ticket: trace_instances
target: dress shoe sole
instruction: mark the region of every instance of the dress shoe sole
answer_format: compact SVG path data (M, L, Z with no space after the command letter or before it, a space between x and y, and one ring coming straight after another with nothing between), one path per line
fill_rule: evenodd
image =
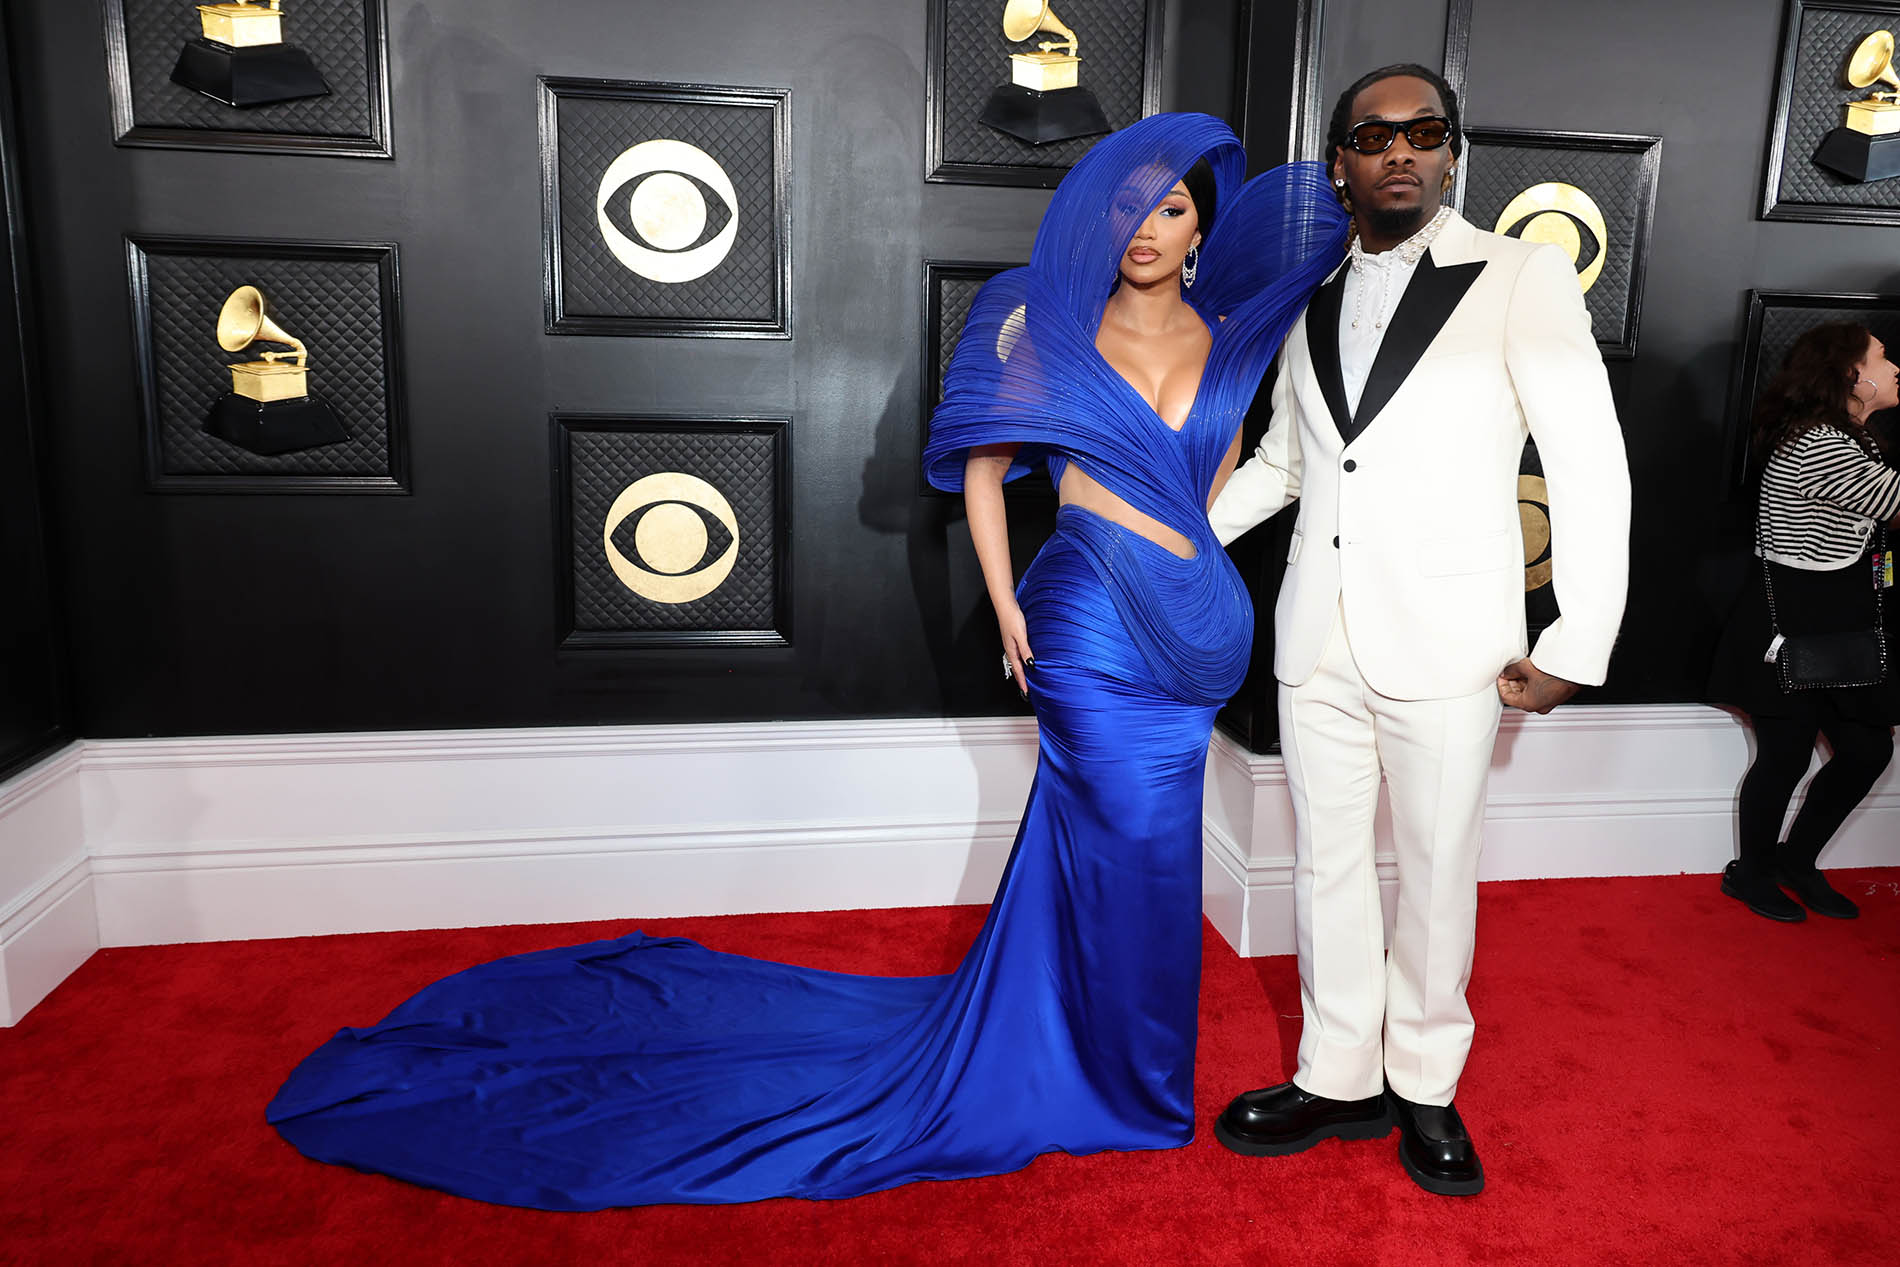
M1762 917L1779 922L1801 922L1806 919L1807 911L1796 905L1792 913L1778 913L1762 907L1749 900L1725 875L1720 886L1722 893L1742 903L1751 911Z
M1483 1190L1485 1181L1481 1163L1476 1163L1477 1175L1472 1179L1452 1180L1432 1175L1419 1169L1400 1146L1400 1160L1406 1172L1420 1188L1435 1195L1456 1196L1466 1196L1477 1195Z
M1374 1140L1386 1137L1394 1129L1396 1122L1388 1110L1376 1119L1330 1123L1290 1140L1274 1142L1258 1141L1232 1131L1218 1118L1213 1129L1217 1140L1230 1151L1249 1156L1283 1156L1302 1152L1327 1139L1358 1140Z

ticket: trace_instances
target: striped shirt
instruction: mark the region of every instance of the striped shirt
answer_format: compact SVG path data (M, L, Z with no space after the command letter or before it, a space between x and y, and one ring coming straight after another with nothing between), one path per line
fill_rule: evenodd
M1816 426L1780 446L1767 463L1763 475L1758 513L1762 527L1756 553L1785 566L1813 571L1837 570L1855 564L1868 551L1875 525L1887 523L1900 513L1900 471L1886 465L1846 431L1826 425Z

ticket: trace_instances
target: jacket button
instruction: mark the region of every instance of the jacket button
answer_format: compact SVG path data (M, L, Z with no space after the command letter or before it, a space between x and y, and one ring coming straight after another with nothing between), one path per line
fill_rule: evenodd
M1343 465L1343 469L1349 473L1355 471L1357 467L1356 461L1352 459L1347 459Z
M1332 542L1333 547L1337 549L1340 545L1340 539L1337 535L1333 537Z

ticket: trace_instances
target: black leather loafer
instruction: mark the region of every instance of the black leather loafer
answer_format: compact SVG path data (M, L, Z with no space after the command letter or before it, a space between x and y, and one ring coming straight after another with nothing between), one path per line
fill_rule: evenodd
M1476 1195L1485 1187L1483 1169L1467 1131L1454 1106L1433 1106L1411 1103L1388 1089L1387 1096L1401 1133L1399 1156L1406 1173L1424 1190L1438 1195Z
M1856 919L1860 913L1857 905L1830 885L1821 871L1812 867L1800 871L1784 863L1777 866L1777 878L1782 886L1790 891L1810 910L1816 914L1838 919Z
M1390 1110L1381 1095L1347 1102L1313 1095L1289 1082L1272 1087L1243 1093L1232 1102L1215 1123L1215 1137L1230 1150L1249 1156L1279 1156L1300 1152L1327 1138L1365 1140L1382 1138L1389 1134L1393 1124Z
M1740 901L1757 915L1781 922L1802 922L1808 912L1780 891L1771 877L1742 871L1740 861L1732 861L1725 867L1720 884L1721 892Z

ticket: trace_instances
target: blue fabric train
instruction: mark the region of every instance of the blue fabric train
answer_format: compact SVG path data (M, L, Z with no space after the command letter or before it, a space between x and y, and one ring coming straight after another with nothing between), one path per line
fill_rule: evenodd
M1040 231L1031 266L996 277L978 297L958 348L924 459L934 482L956 488L969 446L1020 441L1019 464L1075 462L1131 505L1188 536L1197 553L1189 560L1089 512L1067 506L1019 590L1037 660L1030 687L1040 726L1040 764L1014 850L984 928L956 973L921 979L842 975L720 954L684 940L631 936L485 963L425 988L375 1026L344 1029L300 1064L268 1108L268 1119L304 1154L493 1202L553 1209L849 1196L908 1182L1009 1172L1043 1153L1175 1147L1190 1140L1200 957L1201 781L1213 713L1245 672L1251 603L1208 528L1204 504L1218 464L1282 336L1343 250L1344 223L1317 165L1278 169L1240 188L1243 155L1228 129L1205 115L1164 115L1142 121L1099 142L1061 184ZM1184 171L1205 154L1217 175L1218 208L1190 297L1213 329L1213 350L1187 425L1174 433L1094 350L1094 336L1128 238Z

